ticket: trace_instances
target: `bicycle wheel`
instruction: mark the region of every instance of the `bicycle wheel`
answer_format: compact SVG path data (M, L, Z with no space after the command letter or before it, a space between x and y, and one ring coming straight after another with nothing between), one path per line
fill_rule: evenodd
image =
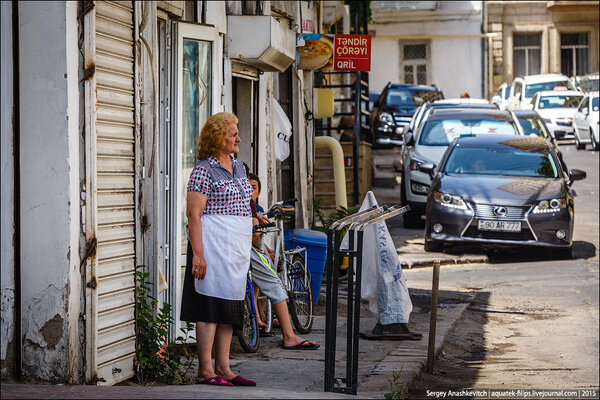
M292 321L296 329L299 333L306 334L311 331L313 323L313 298L310 275L305 265L304 259L300 254L295 254L292 259L292 263L288 272L288 284L289 289L288 296L288 307ZM306 280L305 277L305 270L306 272Z
M236 331L235 333L241 346L245 352L252 353L256 352L259 347L259 335L258 324L254 310L252 298L247 289L244 302L244 313L242 329Z

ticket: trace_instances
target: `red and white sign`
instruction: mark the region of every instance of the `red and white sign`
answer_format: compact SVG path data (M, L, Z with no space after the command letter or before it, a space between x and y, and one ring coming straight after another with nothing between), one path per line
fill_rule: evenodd
M371 39L370 35L340 35L336 34L334 41L334 55L333 70L338 71L370 71L371 53Z
M309 19L303 19L302 22L302 32L305 33L313 33L313 21Z

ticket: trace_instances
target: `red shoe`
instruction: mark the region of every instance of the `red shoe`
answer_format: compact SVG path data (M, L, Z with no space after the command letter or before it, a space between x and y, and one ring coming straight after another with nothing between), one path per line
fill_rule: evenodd
M215 377L207 379L200 381L196 380L196 384L206 384L211 385L222 386L233 387L234 385L233 383L226 380L220 376L215 376Z
M232 379L228 380L231 383L235 386L256 386L256 382L253 381L245 378L239 375L238 375Z

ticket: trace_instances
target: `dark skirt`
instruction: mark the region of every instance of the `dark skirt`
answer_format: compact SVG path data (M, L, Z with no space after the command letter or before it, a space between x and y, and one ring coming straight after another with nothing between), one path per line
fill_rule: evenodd
M207 322L233 325L234 329L240 329L243 321L244 304L243 300L237 301L208 296L196 292L194 284L194 278L192 274L192 270L193 254L191 246L188 240L187 258L181 306L180 320L192 322Z

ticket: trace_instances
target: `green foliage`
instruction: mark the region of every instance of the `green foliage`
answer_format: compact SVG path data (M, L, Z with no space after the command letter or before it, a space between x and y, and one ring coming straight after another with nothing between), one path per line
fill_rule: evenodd
M188 321L182 330L183 336L178 336L174 343L168 343L168 331L174 321L170 314L171 310L171 305L165 302L155 314L154 310L158 307L159 301L151 295L151 284L148 280L149 273L143 272L145 265L136 267L137 282L136 287L136 328L137 332L136 359L136 368L138 380L144 383L186 384L193 383L193 378L190 374L195 357L194 353L186 342L189 337L193 338L190 334L194 329L194 325Z
M401 373L402 375L402 370L393 373L392 377L387 377L388 383L387 385L382 385L379 390L383 392L385 390L384 396L386 400L398 399L402 399L404 396L404 384L400 381Z
M338 220L348 216L354 214L358 211L360 207L351 207L347 208L343 207L338 208L335 212L331 213L329 217L325 217L325 216L321 208L322 204L320 199L314 199L313 207L315 216L313 224L312 229L321 231L326 232L330 225L334 222ZM321 222L321 226L316 225L317 220Z

